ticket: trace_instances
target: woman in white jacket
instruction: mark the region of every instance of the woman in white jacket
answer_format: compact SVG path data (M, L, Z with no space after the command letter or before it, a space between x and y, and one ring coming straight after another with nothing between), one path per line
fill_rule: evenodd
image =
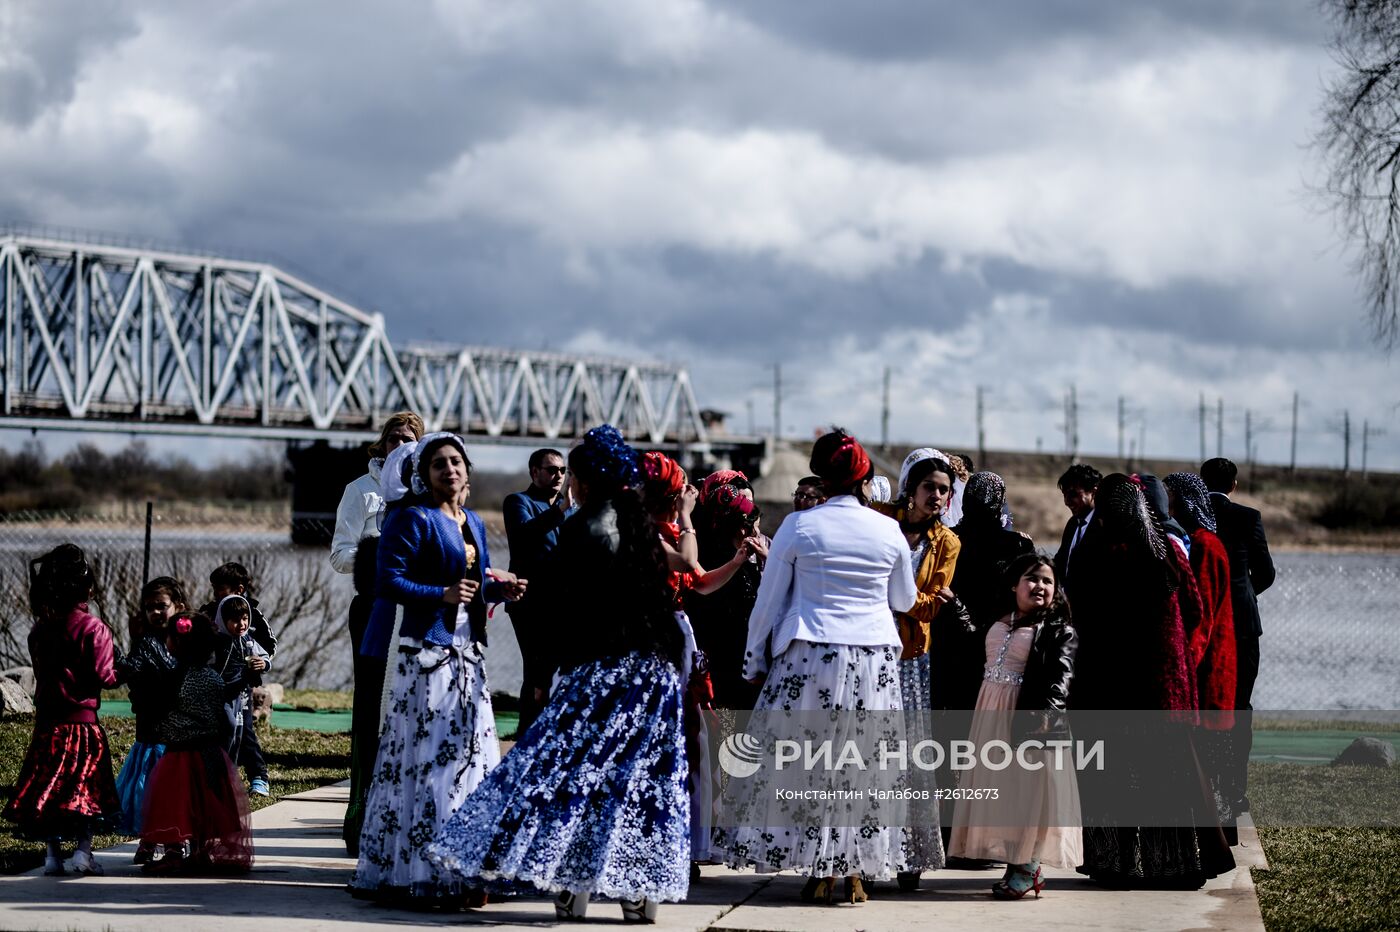
M363 802L376 756L383 671L383 662L361 656L360 650L374 598L375 556L380 529L379 518L385 504L380 489L381 472L386 456L403 444L415 442L423 436L424 425L419 415L405 410L388 417L376 442L369 447L369 472L348 484L339 505L329 560L336 572L353 575L356 593L351 602L348 619L353 653L354 692L352 703L351 797L345 820L343 837L351 857L358 856L358 844L363 818Z
M744 673L754 683L767 676L755 712L823 711L832 713L900 709L899 659L901 646L892 611L908 611L917 599L908 545L894 521L865 506L874 467L856 438L837 428L815 442L811 470L822 479L828 498L823 505L790 515L776 532L751 616ZM833 902L837 877L844 877L844 901L864 901L860 876L884 881L905 868L905 829L864 819L853 826L844 807L801 805L778 799L764 778L748 782L737 794L727 860L732 869L754 864L760 872L794 869L810 875L803 899ZM831 717L833 731L842 729L842 717Z

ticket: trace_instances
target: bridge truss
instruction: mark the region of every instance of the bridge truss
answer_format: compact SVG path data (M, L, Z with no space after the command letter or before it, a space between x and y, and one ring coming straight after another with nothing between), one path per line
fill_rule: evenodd
M601 422L615 423L633 441L661 447L705 448L709 439L685 368L586 357L474 347L410 346L395 350L388 339L383 315L362 311L270 265L13 233L0 236L0 426L256 437L274 439L363 438L373 433L386 413L405 408L420 412L430 429L450 429L478 439L505 443L566 440Z

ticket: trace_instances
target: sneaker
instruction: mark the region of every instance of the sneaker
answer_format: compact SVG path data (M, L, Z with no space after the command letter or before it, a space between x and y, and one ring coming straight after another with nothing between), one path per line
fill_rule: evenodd
M72 860L72 866L75 873L81 876L104 876L105 872L102 867L91 853L79 850L74 853Z
M266 778L258 777L250 780L250 788L249 792L252 794L266 797L270 797L270 785Z
M66 874L62 860L51 857L45 857L43 874L46 876L61 876Z
M140 865L151 862L155 857L154 846L142 844L138 846L133 859L133 864Z

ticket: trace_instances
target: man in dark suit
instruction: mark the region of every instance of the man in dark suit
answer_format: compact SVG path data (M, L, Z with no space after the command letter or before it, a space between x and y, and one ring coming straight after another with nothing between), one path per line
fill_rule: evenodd
M1057 583L1067 594L1071 590L1070 573L1070 556L1089 531L1095 507L1095 495L1103 474L1088 464L1072 464L1057 481L1065 506L1072 514L1063 531L1060 546L1054 558Z
M1211 494L1211 501L1217 520L1217 532L1227 551L1230 565L1231 595L1237 653L1236 715L1227 758L1222 789L1236 814L1248 810L1247 787L1247 765L1252 743L1252 692L1259 668L1259 638L1263 634L1256 597L1274 583L1275 571L1259 511L1231 501L1229 497L1237 487L1237 466L1228 459L1214 458L1203 463L1200 474Z
M548 581L543 579L548 556L558 544L560 526L571 512L572 500L566 481L565 459L559 451L546 448L532 452L528 462L531 484L526 490L506 496L502 508L510 555L510 571L537 584L523 598L506 606L522 656L523 665L518 734L523 734L540 714L553 672L548 669L546 646L541 639L540 593L548 591Z

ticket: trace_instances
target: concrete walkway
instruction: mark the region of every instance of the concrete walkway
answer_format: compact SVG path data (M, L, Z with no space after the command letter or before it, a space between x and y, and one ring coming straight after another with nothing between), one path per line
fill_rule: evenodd
M390 910L353 899L343 890L353 868L340 840L341 821L349 790L343 783L291 797L254 814L255 867L249 876L237 878L150 878L130 863L135 843L99 852L105 878L45 877L39 872L0 878L0 930L103 930L145 932L178 928L192 932L299 932L355 926L404 930L459 925L529 928L555 925L552 903L546 899L517 900L466 913L440 914ZM1050 870L1048 887L1040 900L1005 903L992 901L987 890L1001 871L928 873L917 894L899 895L892 884L880 884L870 902L857 906L819 907L799 905L800 877L762 877L708 866L687 903L662 905L657 930L784 932L806 930L825 932L897 932L938 926L968 930L1005 928L1008 922L1041 930L1068 929L1141 930L1264 929L1248 867L1266 867L1255 831L1241 825L1242 846L1234 850L1241 867L1194 892L1120 892L1101 889L1070 871ZM622 917L616 903L592 903L588 920L595 925L619 925Z

